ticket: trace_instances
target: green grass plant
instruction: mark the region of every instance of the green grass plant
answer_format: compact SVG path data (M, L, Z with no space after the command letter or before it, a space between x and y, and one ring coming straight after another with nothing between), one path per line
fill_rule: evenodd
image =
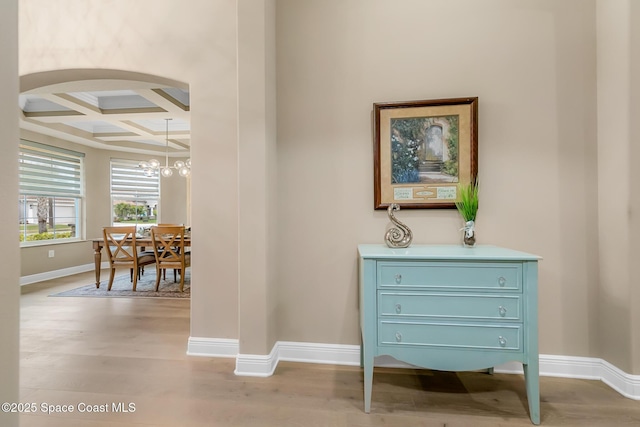
M477 180L465 185L460 183L458 186L459 198L455 205L465 221L475 221L478 208L478 189Z

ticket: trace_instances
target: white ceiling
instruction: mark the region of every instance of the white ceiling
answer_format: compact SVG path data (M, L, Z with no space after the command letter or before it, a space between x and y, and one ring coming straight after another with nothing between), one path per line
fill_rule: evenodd
M90 80L78 82L69 82L40 88L20 94L19 105L22 112L20 123L21 128L95 148L149 154L165 153L167 137L166 130L168 123L169 156L189 156L190 141L189 90L171 87L163 87L148 83L117 80Z

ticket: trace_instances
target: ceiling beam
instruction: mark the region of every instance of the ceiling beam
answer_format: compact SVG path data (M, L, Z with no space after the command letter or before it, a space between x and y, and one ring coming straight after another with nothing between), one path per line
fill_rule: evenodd
M97 120L109 122L154 119L167 119L167 111L157 112L133 111L131 110L126 112L112 113L98 116L72 115L60 117L61 116L39 116L33 118L45 123L66 122L78 122L95 121ZM172 118L179 119L189 122L190 121L188 112L182 112L178 115L174 114Z
M90 116L95 117L99 117L101 113L100 109L90 104L80 100L74 97L64 93L55 93L53 94L38 94L38 96L42 98L71 109L80 113Z
M159 89L135 89L135 92L149 101L164 109L170 113L182 113L189 111L189 107L183 104L176 99L170 96L165 92Z

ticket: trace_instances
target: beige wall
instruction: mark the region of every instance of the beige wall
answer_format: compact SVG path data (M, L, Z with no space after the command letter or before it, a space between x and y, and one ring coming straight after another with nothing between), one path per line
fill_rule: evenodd
M630 85L629 53L630 45L630 21L624 18L629 14L629 0L616 0L607 2L597 1L597 42L599 59L597 71L598 107L598 197L600 265L599 310L602 321L599 326L603 355L614 365L628 365L631 352L629 299L630 259L627 249L630 242L629 229L630 163L629 127L630 121L629 110L619 106L628 105Z
M637 343L623 344L638 321L632 310L639 297L630 284L631 262L625 262L623 273L616 270L618 252L624 257L630 249L625 232L610 234L603 225L623 218L620 210L602 211L608 179L618 177L615 157L603 170L598 157L606 143L598 125L600 78L596 79L596 11L596 0L524 0L512 3L501 0L275 0L264 0L253 5L243 0L194 0L186 4L177 0L114 0L105 8L100 1L59 0L45 4L31 0L21 0L20 75L57 69L108 68L153 74L185 82L190 87L192 124L192 224L199 231L194 235L192 326L193 337L240 338L241 353L267 354L274 340L358 345L356 244L382 242L388 220L385 211L373 211L371 110L374 102L479 96L479 169L481 206L478 217L478 241L540 254L540 352L546 354L611 358L624 371L639 373ZM460 218L454 210L402 210L397 216L414 230L414 244L459 243ZM627 173L619 187L633 207L639 202L631 193ZM632 126L630 135L622 133L622 154L630 150L630 138L639 132ZM608 277L602 289L600 279L609 270L623 282ZM604 237L605 258L597 242ZM275 47L269 41L275 24ZM621 330L625 337L607 340ZM636 10L630 22L639 22ZM75 25L60 25L70 19Z
M637 285L637 268L638 258L635 243L640 236L640 220L636 214L640 208L640 199L637 189L640 184L640 172L636 164L640 156L638 145L640 126L637 119L640 108L639 74L640 68L640 4L631 0L621 0L607 1L597 0L598 89L598 155L599 213L600 275L599 302L600 318L599 330L601 342L602 357L615 365L633 372L640 372L640 339L637 332L640 327L640 315L637 307L640 302L640 291Z
M278 1L278 144L280 223L279 273L280 290L279 331L282 340L357 343L356 243L381 243L388 220L385 211L373 211L371 110L373 102L479 96L479 173L481 203L477 222L479 243L501 245L535 253L545 257L540 266L540 352L581 356L593 355L592 301L597 283L596 218L592 194L596 184L594 3L582 1L446 1L284 1ZM459 243L461 221L456 211L401 211L398 217L413 229L415 244Z
M0 267L4 278L0 283L0 379L0 402L19 402L19 257L18 244L15 235L18 213L17 209L0 209L0 235L7 237L0 246ZM0 160L0 201L14 201L18 190L17 160L18 152L16 141L19 137L17 104L18 100L18 0L9 0L2 3L0 18L0 52L2 56L0 63L0 142L2 153ZM3 410L0 414L0 425L8 427L18 427L18 413L5 413Z
M239 0L238 6L239 152L239 280L238 284L239 304L238 308L239 318L238 338L240 354L269 354L278 338L276 329L277 291L277 240L274 232L277 228L276 136L275 61L275 0Z
M636 1L629 1L629 19L631 23L630 34L630 64L629 117L635 119L630 121L629 143L630 149L629 163L634 166L630 168L630 204L629 211L635 213L640 212L640 169L636 166L640 160L640 121L636 118L640 117L640 3ZM630 215L631 226L628 250L629 256L629 281L630 297L627 302L630 314L631 367L630 372L640 373L640 329L640 312L637 308L640 303L640 288L638 284L636 268L640 260L635 242L640 241L640 218L636 215Z

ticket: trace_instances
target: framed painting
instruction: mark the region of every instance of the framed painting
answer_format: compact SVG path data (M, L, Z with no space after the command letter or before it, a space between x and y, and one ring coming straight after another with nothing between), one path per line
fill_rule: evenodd
M387 209L392 202L406 209L455 208L455 203L458 199L458 184L468 184L476 181L478 156L477 131L477 119L478 97L385 103L374 103L374 209Z

